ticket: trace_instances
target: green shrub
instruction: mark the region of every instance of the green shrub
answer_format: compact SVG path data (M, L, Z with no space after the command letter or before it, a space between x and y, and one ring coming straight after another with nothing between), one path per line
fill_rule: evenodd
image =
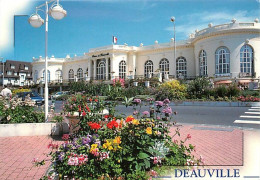
M239 88L238 88L236 84L231 84L233 85L228 86L227 91L227 96L230 97L234 97L232 96L237 97L239 96L241 92Z
M177 80L174 80L163 83L161 86L159 86L156 92L156 99L159 100L163 100L167 98L173 100L180 100L185 99L185 98L187 94L187 88L185 84L179 84L181 83Z
M250 96L260 97L260 90L243 90L242 92L241 90L241 95L245 97Z
M206 90L210 88L210 81L206 78L202 77L204 78L196 78L196 79L189 82L187 88L188 96L191 98L198 98L207 97L208 95L208 91Z
M228 95L228 91L226 87L227 86L222 86L224 85L220 86L216 88L215 89L215 97L222 97L223 99L223 97Z

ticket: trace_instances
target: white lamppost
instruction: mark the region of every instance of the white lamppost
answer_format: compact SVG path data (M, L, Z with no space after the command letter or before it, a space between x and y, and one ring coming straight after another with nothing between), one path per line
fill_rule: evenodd
M48 70L47 54L48 46L48 13L50 13L50 14L54 19L59 20L63 19L67 14L67 13L59 3L59 0L52 0L48 1L45 1L45 3L41 5L36 7L36 13L31 15L28 21L33 27L38 28L44 24L44 20L42 19L38 13L38 10L45 12L45 119L47 122L48 118L48 72L47 74ZM49 11L48 6L49 3L53 3ZM44 7L45 5L45 11L40 8Z
M3 73L2 71L3 77L3 81L2 86L4 89L4 61L3 57L0 57L1 61L3 65L2 64L3 69Z
M176 37L175 33L176 35L175 30L175 17L172 16L170 20L171 20L172 23L173 21L174 27L174 63L176 60ZM175 64L176 64L176 63L175 62Z

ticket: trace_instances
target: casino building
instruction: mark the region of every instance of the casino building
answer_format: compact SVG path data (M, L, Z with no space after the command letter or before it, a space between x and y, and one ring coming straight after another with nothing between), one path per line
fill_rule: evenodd
M88 81L92 80L97 81L101 80L106 81L119 77L125 79L144 78L159 77L160 80L164 80L176 78L185 79L191 79L201 76L211 77L215 83L230 83L235 81L239 83L247 83L253 81L259 81L260 75L260 24L258 18L253 22L239 22L234 19L230 23L218 25L208 24L207 28L201 30L197 30L192 34L190 34L188 39L176 42L176 47L173 38L167 43L159 43L157 41L152 45L144 46L141 42L140 46L116 45L112 45L90 49L89 51L82 56L71 57L68 55L64 58L57 58L53 56L48 59L48 80L51 84L78 81ZM38 58L34 58L32 63L33 81L37 84L44 83L45 72L44 67L45 58L41 57Z

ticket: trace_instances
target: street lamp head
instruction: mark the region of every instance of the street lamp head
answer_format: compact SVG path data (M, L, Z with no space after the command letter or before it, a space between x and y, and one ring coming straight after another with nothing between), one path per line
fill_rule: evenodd
M56 20L60 20L64 18L67 14L67 11L63 9L63 8L62 6L58 4L54 4L50 9L49 12L52 17Z
M28 21L30 24L32 26L36 28L39 28L43 23L44 25L44 20L41 18L39 14L32 14L28 20Z
M175 22L175 17L172 16L171 18L171 22Z

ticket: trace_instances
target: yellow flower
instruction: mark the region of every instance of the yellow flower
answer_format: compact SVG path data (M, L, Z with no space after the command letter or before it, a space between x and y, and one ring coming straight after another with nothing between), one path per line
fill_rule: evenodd
M98 151L98 147L97 149L98 145L96 144L92 144L91 147L90 152L97 151Z
M108 149L111 145L112 143L108 140L107 139L105 144L103 144L103 148L106 149Z
M132 124L137 125L139 125L139 123L140 125L139 120L134 119L132 122Z
M110 146L109 145L108 150L113 150L113 148L114 147Z
M121 142L121 137L119 136L117 136L113 141L114 144L120 144Z
M146 132L148 134L152 134L152 128L151 127L147 127Z

